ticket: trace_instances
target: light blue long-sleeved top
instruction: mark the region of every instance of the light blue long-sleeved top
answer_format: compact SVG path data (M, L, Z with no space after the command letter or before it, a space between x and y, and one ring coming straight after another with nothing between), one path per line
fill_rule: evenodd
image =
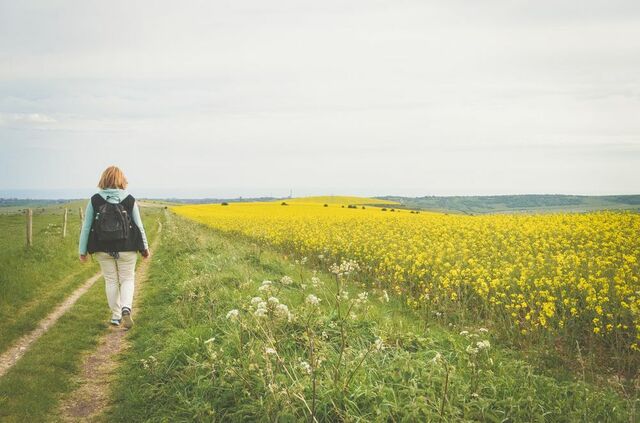
M85 216L79 240L79 254L83 255L87 254L87 248L89 235L94 216L94 211L90 200L85 211ZM105 189L98 192L107 202L114 203L118 203L125 199L129 195L127 191L122 189ZM148 249L148 244L145 231L142 222L137 202L134 205L132 218L134 222L140 230L145 249Z

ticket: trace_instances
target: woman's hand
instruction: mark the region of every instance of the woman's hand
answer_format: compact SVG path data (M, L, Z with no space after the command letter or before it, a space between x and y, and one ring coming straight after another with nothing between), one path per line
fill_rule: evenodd
M79 258L80 262L84 263L87 262L88 258L86 254L82 255L80 255Z
M146 249L141 252L141 254L144 260L145 260L151 257L151 253L150 249Z

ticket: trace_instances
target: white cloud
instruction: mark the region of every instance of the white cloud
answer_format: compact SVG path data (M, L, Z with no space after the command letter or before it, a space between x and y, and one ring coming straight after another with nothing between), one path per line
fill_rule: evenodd
M53 117L44 114L36 113L0 113L0 126L17 127L38 127L51 124L57 122Z

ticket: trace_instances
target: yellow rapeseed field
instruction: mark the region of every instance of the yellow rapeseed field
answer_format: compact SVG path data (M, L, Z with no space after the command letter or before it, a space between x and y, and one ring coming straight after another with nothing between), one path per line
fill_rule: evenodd
M429 313L460 313L490 319L515 336L543 334L586 342L600 343L618 351L640 350L640 241L640 215L635 213L601 212L582 214L496 215L472 216L407 211L365 207L351 208L305 201L300 203L235 203L228 205L200 205L174 207L174 212L224 231L238 233L311 258L335 261L342 258L356 260L364 271L384 287L401 296L412 306L425 308Z

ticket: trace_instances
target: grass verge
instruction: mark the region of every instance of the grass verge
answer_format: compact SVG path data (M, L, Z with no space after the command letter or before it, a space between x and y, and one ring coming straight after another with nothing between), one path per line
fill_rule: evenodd
M302 263L290 261L285 256L174 216L163 232L163 247L150 267L150 281L140 299L142 304L132 342L119 373L119 389L114 391L115 405L109 415L112 421L459 421L634 421L638 397L626 398L615 390L579 381L562 381L536 373L532 366L513 357L513 352L493 346L492 334L481 328L454 329L426 322L382 292L358 282L358 274L345 263L340 276L323 271L315 272Z
M104 292L104 283L101 277L54 326L34 343L31 348L0 380L0 421L5 422L46 421L56 421L57 415L54 411L63 395L76 387L73 377L77 374L83 353L95 347L99 338L108 328L109 311ZM158 229L156 220L161 218L160 209L147 209L145 215L145 224L150 243L155 238Z
M25 246L25 216L20 214L0 215L0 225L3 235L0 245L0 329L0 352L9 347L16 339L35 328L40 320L85 280L99 270L95 263L83 267L77 259L77 246L80 227L80 217L70 209L66 238L62 238L62 218L60 206L35 209L33 220L33 246L29 248Z
M40 338L13 368L0 379L0 422L49 421L51 412L56 405L61 394L73 388L71 378L77 370L81 353L95 345L99 336L106 329L104 287L100 280L46 333Z

